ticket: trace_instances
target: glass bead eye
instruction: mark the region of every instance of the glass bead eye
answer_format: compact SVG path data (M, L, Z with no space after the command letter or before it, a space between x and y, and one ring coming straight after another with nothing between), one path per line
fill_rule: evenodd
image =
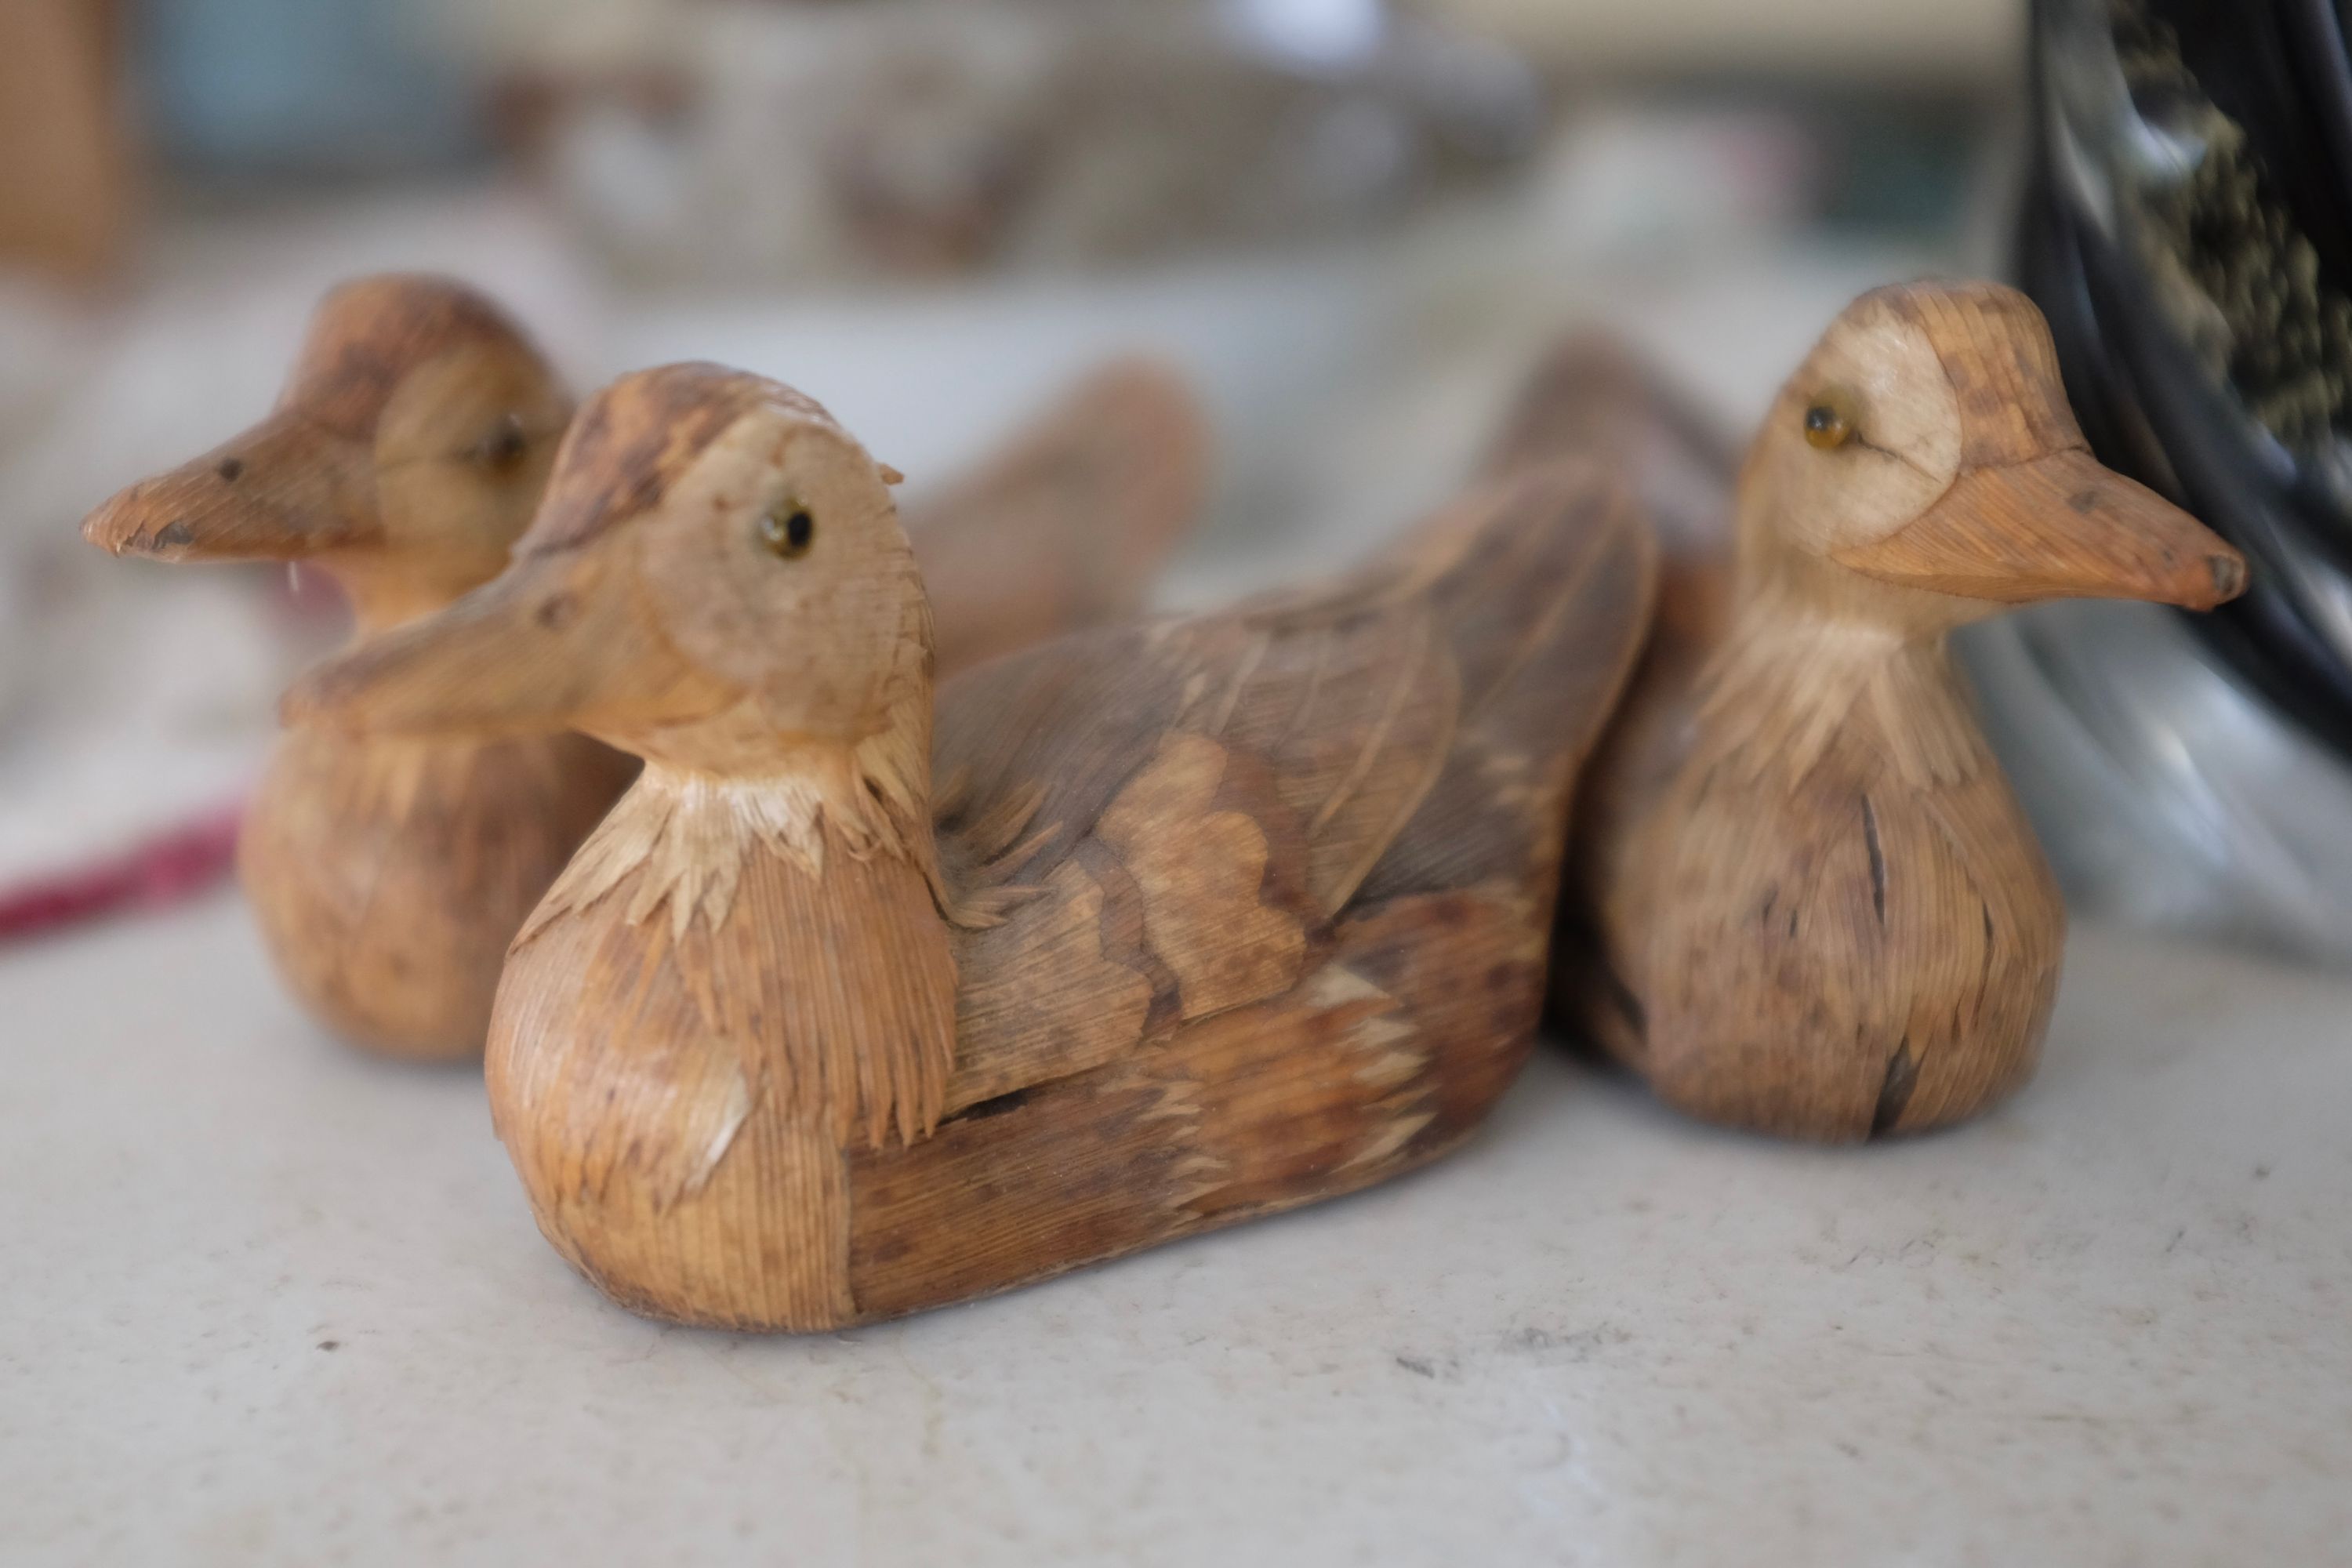
M499 470L509 468L520 459L530 444L519 416L509 413L502 417L496 426L476 445L473 456L486 467Z
M761 546L779 558L794 559L806 552L814 540L814 520L807 508L790 501L783 501L764 510L756 522L756 533Z
M1845 444L1852 433L1851 423L1843 411L1833 403L1825 401L1812 404L1805 411L1802 422L1804 436L1809 444L1819 449L1832 449Z

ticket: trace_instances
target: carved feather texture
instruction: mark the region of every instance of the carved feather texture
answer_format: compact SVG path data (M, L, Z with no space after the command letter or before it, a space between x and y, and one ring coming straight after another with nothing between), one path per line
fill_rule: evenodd
M1447 513L1363 572L1322 590L1268 596L1218 616L1097 630L980 666L943 689L930 758L939 778L936 903L923 868L881 844L861 858L831 836L840 799L791 812L656 775L620 813L513 953L489 1058L493 1104L544 1228L591 1278L636 1309L691 1321L809 1329L882 1317L1008 1287L1204 1228L1360 1187L1433 1157L1466 1137L1531 1049L1570 784L1636 650L1652 583L1653 552L1625 500L1583 470L1527 475ZM939 912L1018 889L982 921L953 924ZM716 852L740 863L730 888L684 863Z
M795 858L757 846L740 861L734 890L740 908L723 925L614 922L570 915L541 922L510 959L512 1008L501 1005L499 1033L509 1034L508 1013L525 1018L541 1003L535 987L581 956L579 942L594 942L594 987L610 990L608 1013L560 990L549 1001L576 1024L621 1042L647 1023L646 1008L660 1009L690 1042L657 1055L713 1051L741 1073L742 1092L765 1112L819 1126L841 1144L919 1137L939 1120L954 1049L955 968L936 935L937 917L920 873L896 857L852 857L838 845L821 876ZM676 1168L659 1188L681 1190L698 1180L708 1139L686 1135L654 1165ZM838 942L835 934L848 928L872 933L866 942ZM730 1082L719 1100L731 1102L740 1090ZM624 904L635 896L625 879Z
M553 918L590 908L628 879L632 887L623 917L630 925L644 923L667 905L675 938L698 917L715 932L728 922L743 868L760 854L789 861L813 879L824 875L829 849L861 860L881 854L915 863L936 889L926 811L928 701L911 695L894 706L877 733L850 749L814 743L790 755L790 768L772 774L723 776L683 770L654 768L591 835L515 939L519 946Z

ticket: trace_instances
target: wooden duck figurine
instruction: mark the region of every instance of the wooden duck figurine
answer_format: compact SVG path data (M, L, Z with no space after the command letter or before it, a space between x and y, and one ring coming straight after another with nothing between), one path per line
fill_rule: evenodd
M487 1074L495 1122L553 1246L617 1301L655 1317L740 1328L818 1331L944 1304L1380 1181L1455 1146L1517 1074L1532 1045L1572 779L1640 645L1653 554L1636 513L1589 468L1538 470L1470 498L1366 569L1322 590L1271 595L1222 614L1093 630L979 667L933 699L929 605L880 468L819 406L777 384L691 364L627 376L593 400L565 443L544 509L499 581L311 673L286 699L289 721L384 733L499 734L573 724L646 758L646 771L562 876L513 945L492 1025Z
M89 517L84 536L111 552L170 561L285 560L317 564L347 590L362 645L496 577L537 508L572 403L541 354L495 304L461 283L394 274L337 288L320 304L278 409L259 425L186 466L129 489ZM239 848L240 875L273 958L300 1003L338 1035L397 1058L457 1060L479 1055L506 945L585 836L636 773L635 761L583 736L555 732L479 740L364 738L306 730L284 737L249 805ZM1204 426L1182 385L1150 365L1122 363L1092 376L987 468L947 489L913 525L921 550L939 558L945 658L965 661L1130 611L1203 499Z
M437 608L497 574L536 508L572 404L539 352L493 303L464 286L434 278L388 276L338 287L319 306L277 410L213 452L122 492L85 520L84 537L114 552L172 561L282 560L317 565L345 590L361 643ZM248 804L238 846L239 874L268 948L296 999L336 1034L385 1054L420 1059L463 1059L479 1051L507 940L636 770L632 760L584 737L553 732L492 742L358 742L320 731L282 739Z
M1988 747L1946 643L1950 630L2013 605L2060 597L2124 597L2208 609L2242 588L2242 559L2195 521L2092 458L2067 405L2045 325L2030 300L2005 287L1917 285L1873 291L1842 314L1780 395L1740 472L1727 612L1672 616L1595 768L1563 930L1562 985L1591 1032L1676 1107L1710 1121L1832 1142L1934 1127L1971 1117L2021 1086L2033 1068L2056 990L2065 923L2060 896L2030 827ZM1714 603L1696 550L1677 549L1686 605ZM1689 474L1706 466L1689 442L1653 444L1646 460Z

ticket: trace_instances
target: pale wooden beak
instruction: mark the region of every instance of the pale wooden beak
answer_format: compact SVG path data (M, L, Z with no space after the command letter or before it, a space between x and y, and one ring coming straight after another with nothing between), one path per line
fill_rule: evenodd
M199 458L126 489L88 515L81 527L85 540L110 552L177 562L301 559L381 541L370 447L364 442L334 434L291 413L280 412Z
M521 557L501 576L436 612L368 640L306 673L280 699L280 718L286 724L368 732L496 737L593 728L595 721L654 708L693 681L693 673L637 620L628 595L613 584L593 548Z
M2101 466L2086 450L2065 447L2019 462L1969 470L1918 519L1883 540L1832 552L1839 563L1882 581L1980 600L2021 603L2069 597L2137 599L2204 611L2236 596L2246 585L2246 566L2240 554L2196 520L2137 483Z

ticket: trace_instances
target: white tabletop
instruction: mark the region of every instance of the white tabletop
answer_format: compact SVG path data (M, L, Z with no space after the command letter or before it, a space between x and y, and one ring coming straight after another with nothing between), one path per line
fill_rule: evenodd
M0 1139L0 1562L167 1563L2158 1563L2342 1561L2352 1517L2352 983L2099 930L2078 932L2042 1078L2010 1107L1959 1132L1861 1150L1795 1148L1686 1124L1624 1082L1547 1050L1478 1141L1450 1163L1365 1195L1161 1250L982 1304L834 1337L764 1339L660 1328L607 1305L541 1241L488 1124L476 1076L369 1062L319 1036L278 995L234 898L0 954L5 1052Z

